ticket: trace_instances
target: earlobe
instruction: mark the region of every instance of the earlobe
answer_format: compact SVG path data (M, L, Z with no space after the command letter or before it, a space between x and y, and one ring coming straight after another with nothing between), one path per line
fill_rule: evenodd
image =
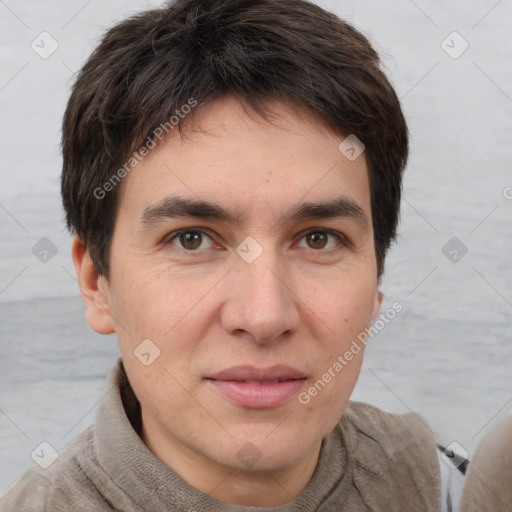
M381 291L377 290L377 292L375 296L374 305L371 318L371 324L375 319L380 310L382 304L383 298L383 294Z
M114 323L110 311L110 307L107 282L104 276L99 275L90 257L89 252L79 237L75 235L72 245L72 256L76 271L81 294L86 307L86 318L89 325L93 330L101 334L109 334L115 332Z

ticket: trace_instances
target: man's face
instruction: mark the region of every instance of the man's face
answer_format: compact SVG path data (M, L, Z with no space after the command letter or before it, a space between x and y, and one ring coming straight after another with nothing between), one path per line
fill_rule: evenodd
M110 280L102 283L130 383L141 403L145 442L172 466L188 455L241 470L248 469L247 453L255 462L254 469L273 470L291 465L316 449L341 418L360 371L362 350L338 372L332 367L377 314L380 304L377 282L368 172L364 155L351 162L337 149L343 138L309 116L300 116L276 103L273 110L280 116L273 125L246 111L232 98L223 98L203 109L182 140L176 133L141 161L122 183L110 257ZM203 216L173 215L177 203L170 198L212 203L239 219L216 218L205 208L190 213ZM298 372L293 376L279 370L264 376L239 371L221 377L217 373L240 365L261 372L277 365L285 365ZM323 208L305 210L309 215L290 216L306 203L324 205L339 199L338 208L323 216ZM316 395L307 391L319 381ZM89 323L95 328L94 314L88 315ZM331 379L321 377L331 368ZM181 454L173 459L164 453Z

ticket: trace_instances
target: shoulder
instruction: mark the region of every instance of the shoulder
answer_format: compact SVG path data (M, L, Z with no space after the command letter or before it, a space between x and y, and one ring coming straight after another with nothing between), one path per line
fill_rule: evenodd
M512 415L507 415L486 433L478 445L472 463L476 460L475 466L481 463L489 466L489 470L493 469L497 475L501 469L512 470Z
M60 452L54 462L45 469L36 465L27 471L6 493L0 501L0 512L63 512L68 510L69 504L73 503L75 512L99 510L105 510L97 507L94 493L90 493L87 476L82 471L80 460L88 456L92 450L93 438L93 427L89 427L86 431L82 432L69 446Z
M412 412L404 413L396 413L388 412L366 403L350 401L338 425L343 431L362 464L369 464L390 465L398 463L403 467L407 467L415 473L425 472L432 475L439 474L439 463L437 455L437 447L434 435L427 421L420 414ZM418 461L422 462L418 468Z
M24 476L15 483L6 493L0 501L0 508L1 512L12 512L16 511L25 512L42 512L48 510L47 503L49 494L52 484L51 478L34 467L27 471Z
M346 408L341 421L359 433L369 437L381 445L383 449L395 452L397 448L406 449L412 445L426 446L436 456L436 443L431 427L422 415L414 412L402 413L394 413L385 411L375 406L362 402L350 401Z
M379 453L393 463L398 462L402 468L414 475L417 482L425 482L427 486L433 483L433 495L439 495L440 484L440 495L441 511L453 511L458 510L464 479L464 475L467 462L462 454L457 454L458 463L456 467L443 460L442 452L446 450L438 444L430 427L424 417L417 413L389 413L369 404L357 402L350 402L346 412L346 419L363 440L359 444L359 461L375 460L375 454ZM367 449L361 447L366 444Z
M470 463L468 469L461 500L461 511L470 512L487 509L498 512L510 510L512 499L512 489L510 485L512 478L512 415L508 415L487 432L478 445Z
M375 502L375 510L413 509L419 511L439 511L441 500L441 476L436 443L432 430L424 418L416 413L390 413L369 404L351 401L347 406L337 428L349 453L353 469L352 480L366 503Z

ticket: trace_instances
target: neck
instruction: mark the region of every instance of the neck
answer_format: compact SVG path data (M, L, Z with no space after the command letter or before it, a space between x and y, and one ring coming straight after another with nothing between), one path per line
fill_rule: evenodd
M241 469L222 464L202 454L183 444L176 438L143 420L142 435L142 440L153 453L157 457L189 484L199 490L221 501L232 504L248 506L276 507L292 501L303 492L311 479L316 467L322 442L319 442L300 459L291 465L265 471L254 471Z

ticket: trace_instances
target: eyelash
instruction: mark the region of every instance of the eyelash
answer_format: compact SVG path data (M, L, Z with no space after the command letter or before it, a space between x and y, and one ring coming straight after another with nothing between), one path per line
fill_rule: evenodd
M313 233L325 233L338 239L340 246L329 249L310 249L311 251L322 252L327 254L350 247L351 244L343 234L336 231L323 228L313 228L305 232L300 236L300 240ZM188 233L200 233L207 236L211 239L212 237L209 231L201 228L186 228L174 232L168 235L163 241L163 246L171 245L174 240L178 238L181 234ZM199 250L201 249L191 250L184 249L175 246L176 249L184 253L195 256L199 256L201 252L208 249Z

